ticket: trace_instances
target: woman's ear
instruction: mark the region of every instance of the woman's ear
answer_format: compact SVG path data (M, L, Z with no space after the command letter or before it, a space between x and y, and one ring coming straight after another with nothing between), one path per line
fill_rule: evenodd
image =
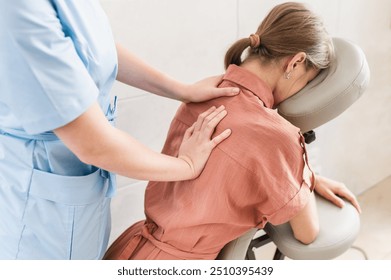
M293 66L294 68L303 64L305 64L306 57L306 53L302 52L297 53L295 56L294 56L292 60L293 60Z
M297 67L301 65L305 65L306 55L307 54L303 52L299 52L289 59L285 70L285 73L291 73Z

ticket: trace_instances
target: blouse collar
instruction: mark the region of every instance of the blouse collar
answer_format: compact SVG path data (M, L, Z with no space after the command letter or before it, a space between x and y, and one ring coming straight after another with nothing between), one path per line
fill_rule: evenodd
M245 88L261 99L264 104L267 108L272 108L274 103L274 98L271 90L269 86L261 79L251 72L243 68L233 64L230 64L223 78L223 79L237 84L241 87Z

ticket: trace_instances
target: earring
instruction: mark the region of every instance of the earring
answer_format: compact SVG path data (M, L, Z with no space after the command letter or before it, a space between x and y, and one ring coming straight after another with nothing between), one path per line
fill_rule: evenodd
M290 79L292 71L288 72L285 72L284 74L284 78L288 80Z

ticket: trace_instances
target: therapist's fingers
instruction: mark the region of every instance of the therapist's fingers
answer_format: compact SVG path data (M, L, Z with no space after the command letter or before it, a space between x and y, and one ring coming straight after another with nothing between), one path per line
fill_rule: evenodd
M220 87L222 88L217 87L221 82L224 75L219 75L217 76L213 76L208 78L212 81L214 80L216 87L212 88L211 91L211 95L215 97L229 96L233 96L237 95L240 91L240 89L236 87Z
M192 135L194 131L196 123L192 123L194 124L186 130L184 135L183 140L185 140L189 139Z
M203 122L202 120L201 130L204 132L206 137L210 138L216 127L223 118L227 115L227 111L226 111L224 106L220 106L208 115L204 117Z
M220 108L213 107L200 115L195 123L186 131L182 142L178 152L178 158L185 160L190 167L194 174L193 178L197 177L202 171L213 149L224 140L230 136L231 132L229 128L211 139L213 133L214 133L217 126L223 118L228 114L223 105L219 107Z
M211 147L212 149L216 147L219 144L230 136L232 132L230 129L227 129L212 139L211 143Z
M209 115L203 114L205 115L199 117L195 126L194 133L197 133L200 141L208 142L209 147L207 149L211 150L224 140L230 136L232 130L227 129L218 135L211 139L212 135L215 131L216 127L227 114L224 106L221 106L216 109L208 114Z
M237 95L240 91L240 89L236 87L217 87L222 81L223 75L216 75L218 76L213 76L206 78L191 85L188 85L188 89L187 89L185 98L184 102L200 102L205 101L219 97L226 96L232 96Z
M194 129L193 131L197 132L201 130L202 127L206 117L215 112L216 108L217 107L213 106L206 111L202 113L198 116L197 121L192 125L194 125Z
M206 138L210 139L213 133L214 133L217 126L227 114L227 112L223 106L218 107L213 113L206 117L203 123L202 128L204 135ZM213 138L210 142L211 150L224 140L231 134L231 129L227 129L221 133Z
M199 115L199 116L195 124L194 131L192 132L202 133L203 136L209 139L213 133L218 123L225 117L227 113L224 106L221 106L217 108L213 106L208 110Z

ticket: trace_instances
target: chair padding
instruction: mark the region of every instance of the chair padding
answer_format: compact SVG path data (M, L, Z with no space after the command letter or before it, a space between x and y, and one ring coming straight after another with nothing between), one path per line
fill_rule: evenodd
M276 245L280 252L290 259L303 260L317 260L332 259L337 257L349 249L359 234L360 226L360 221L358 212L350 203L346 202L344 208L339 208L332 203L317 195L316 198L320 227L320 231L318 237L313 243L306 245L295 239L289 223L281 224L283 225L274 226L268 223L264 229L273 243ZM220 253L217 259L224 260L245 260L247 250L251 250L250 245L258 229L252 229L245 234L227 244ZM259 250L263 250L261 246Z
M330 67L322 72L304 88L296 94L281 103L278 107L279 114L296 126L300 128L303 133L311 130L333 119L342 113L356 101L362 94L369 84L370 74L369 68L364 53L357 45L340 38L333 38L333 42L335 51L335 59Z
M258 230L259 229L253 228L243 235L227 244L219 254L217 258L217 259L222 260L244 260L246 256L249 246L254 236Z
M314 242L308 245L303 244L294 238L292 230L288 222L282 225L274 226L268 223L264 230L269 236L278 248L284 255L292 259L303 260L311 260L332 259L337 257L349 249L359 234L360 226L360 221L358 212L350 203L346 202L343 208L338 207L317 195L316 198L318 212L319 216L320 230L318 237Z

